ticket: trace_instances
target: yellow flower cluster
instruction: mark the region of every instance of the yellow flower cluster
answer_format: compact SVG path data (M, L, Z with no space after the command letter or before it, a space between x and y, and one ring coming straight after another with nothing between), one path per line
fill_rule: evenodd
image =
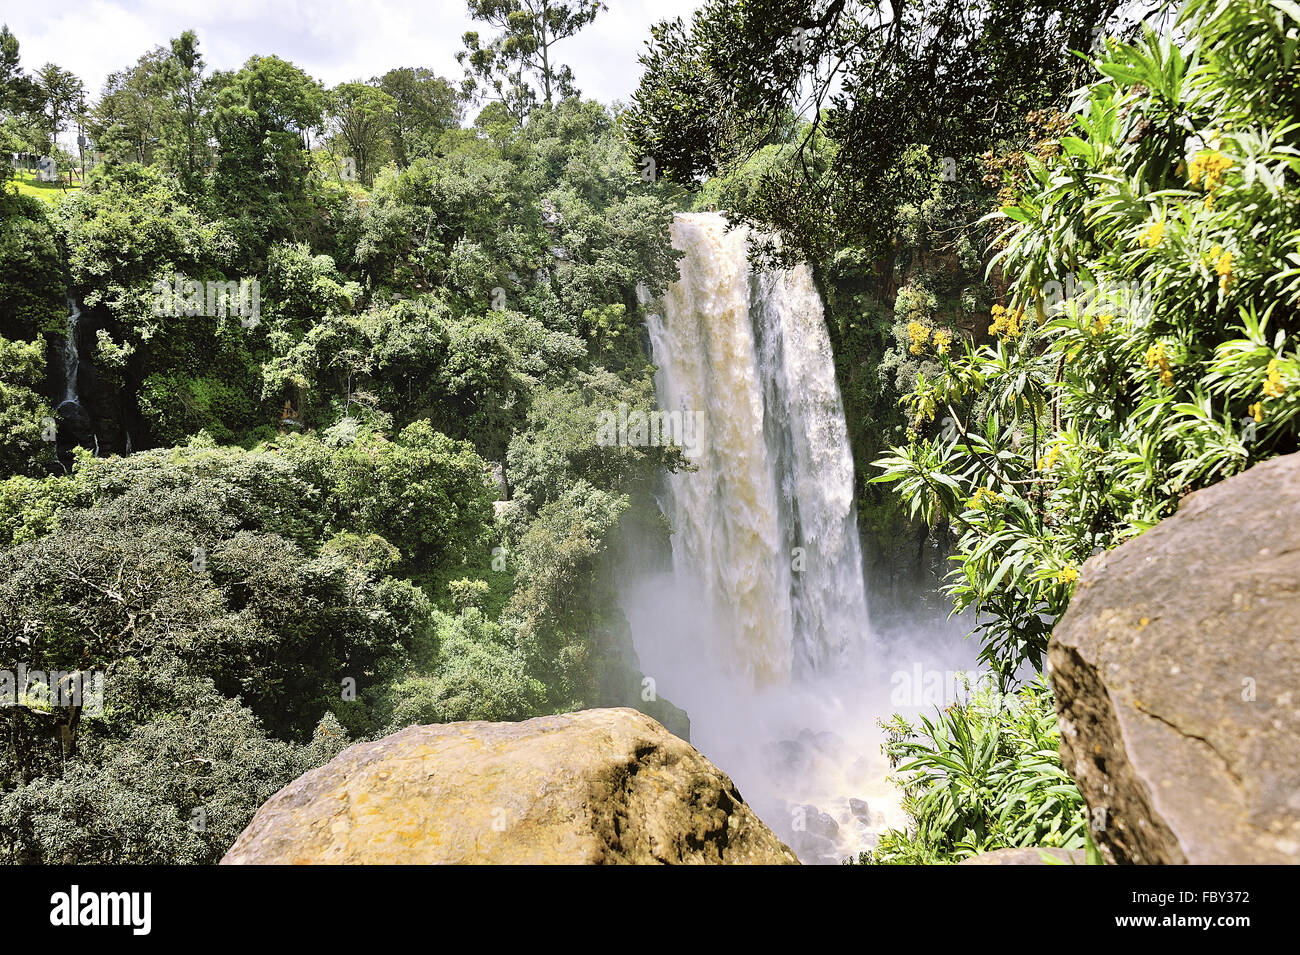
M921 322L913 321L907 325L907 333L910 343L909 352L914 355L923 355L926 343L932 343L937 354L941 356L947 354L952 342L952 334L942 329L932 329Z
M1173 377L1171 365L1163 342L1159 342L1148 347L1145 356L1147 368L1159 368L1161 383L1169 387L1173 382Z
M1039 466L1041 471L1045 472L1050 470L1055 466L1059 459L1061 454L1061 447L1059 443L1055 443L1051 445L1041 461Z
M1222 183L1227 170L1231 167L1233 161L1217 151L1204 151L1191 160L1189 167L1189 178L1192 186L1204 182L1204 188L1207 193L1213 193Z
M1266 379L1263 386L1263 392L1266 397L1280 397L1285 394L1286 386L1282 380L1280 364L1277 359L1271 359L1268 365Z
M978 487L966 506L970 509L977 510L985 510L986 506L990 504L995 504L1004 500L1003 496L988 488L984 487Z
M1056 574L1057 582L1064 584L1069 584L1078 580L1079 574L1078 568L1072 565L1068 565Z
M1228 286L1231 282L1233 277L1232 266L1232 253L1229 251L1221 251L1217 257L1215 262L1216 272L1219 277L1219 286L1221 291L1226 292Z
M1218 277L1220 290L1225 292L1234 279L1233 262L1233 252L1224 249L1222 245L1216 244L1201 259L1206 266L1213 266Z
M1017 337L1023 330L1022 322L1024 313L1022 308L1012 312L1001 305L994 305L991 310L992 322L989 327L989 331L1001 338L1008 339Z
M1104 313L1095 317L1092 326L1091 331L1094 336L1099 336L1105 333L1114 319L1114 315L1109 313Z
M1248 411L1256 423L1262 423L1263 417L1262 406L1262 402L1257 402L1249 406Z
M922 354L924 345L929 341L930 333L929 327L919 322L913 321L907 325L907 333L911 344L909 350L911 354L918 355Z
M1160 244L1163 238L1165 231L1165 223L1162 221L1155 221L1148 226L1139 237L1139 244L1145 248L1154 248Z

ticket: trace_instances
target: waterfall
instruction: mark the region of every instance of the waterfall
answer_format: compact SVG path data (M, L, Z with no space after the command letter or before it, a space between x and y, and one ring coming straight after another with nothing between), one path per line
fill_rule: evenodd
M80 406L78 391L79 353L78 346L79 324L81 313L75 300L70 295L66 300L68 309L67 334L63 351L64 393L63 401Z
M67 332L62 354L63 376L64 380L63 397L57 408L60 424L59 440L69 446L77 445L92 448L95 457L100 455L99 438L90 414L81 401L79 390L80 357L79 352L79 327L82 313L75 299L69 295L66 300L68 310Z
M750 272L746 231L727 231L725 220L717 214L680 215L673 225L673 244L687 252L680 264L680 276L649 321L660 406L693 412L703 423L704 442L693 471L670 475L664 507L674 529L673 570L685 590L697 586L705 613L714 621L710 649L727 666L758 685L788 682L792 676L834 669L846 652L861 649L867 632L867 608L853 500L853 466L821 303L807 266L768 275Z
M671 528L671 566L624 567L621 593L642 669L663 695L688 711L693 743L731 775L759 815L807 861L833 862L871 845L883 826L901 824L897 793L888 781L877 718L888 715L888 673L869 624L854 500L854 467L820 299L807 266L767 273L750 269L748 235L714 214L679 215L673 224L673 244L683 252L678 277L648 319L660 408L693 412L702 436L690 469L666 475L658 503Z

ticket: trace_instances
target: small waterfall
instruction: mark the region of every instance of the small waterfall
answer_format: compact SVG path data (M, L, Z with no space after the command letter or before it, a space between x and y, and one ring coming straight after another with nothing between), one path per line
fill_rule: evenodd
M79 324L81 312L75 300L69 295L66 300L68 308L67 333L63 353L64 387L64 402L69 402L80 407L78 391L79 355Z
M680 277L648 320L660 407L694 412L703 435L694 470L667 475L660 505L672 528L671 569L636 568L624 590L624 604L643 669L662 693L690 713L693 742L728 772L767 823L807 861L833 862L872 843L881 826L901 823L874 719L889 712L881 697L887 684L870 629L854 503L854 468L821 302L807 266L767 274L751 271L746 230L729 230L720 214L678 215L672 242L686 254L679 262Z
M92 448L95 457L100 455L99 440L92 417L82 403L79 388L80 357L79 352L79 330L82 313L76 301L71 295L65 298L68 310L67 332L62 355L64 386L62 399L57 409L60 420L60 441L65 447L75 445Z

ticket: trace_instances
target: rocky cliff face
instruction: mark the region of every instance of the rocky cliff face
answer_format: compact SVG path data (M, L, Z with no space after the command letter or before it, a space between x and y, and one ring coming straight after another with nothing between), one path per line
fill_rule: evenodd
M521 863L743 863L798 864L794 855L748 808L730 779L693 748L648 717L628 708L591 710L515 723L474 722L412 727L378 741L354 745L326 765L304 775L267 801L224 859L222 863Z
M1071 607L1056 629L1048 652L1062 726L1061 758L1087 798L1099 847L1115 861L1134 863L1300 863L1300 454L1275 459L1185 499L1177 513L1142 536L1086 563Z

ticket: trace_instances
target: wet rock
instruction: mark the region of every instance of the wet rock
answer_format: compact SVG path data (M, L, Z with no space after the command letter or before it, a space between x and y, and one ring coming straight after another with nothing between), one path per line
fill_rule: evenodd
M826 860L830 860L830 864L836 864L839 860L839 850L838 843L833 839L821 834L808 831L795 831L791 837L791 847L798 855L800 859L812 864L828 864Z
M815 805L808 804L799 807L795 816L796 820L802 820L805 831L820 837L824 837L833 840L837 839L839 834L839 825L828 813L820 811Z

